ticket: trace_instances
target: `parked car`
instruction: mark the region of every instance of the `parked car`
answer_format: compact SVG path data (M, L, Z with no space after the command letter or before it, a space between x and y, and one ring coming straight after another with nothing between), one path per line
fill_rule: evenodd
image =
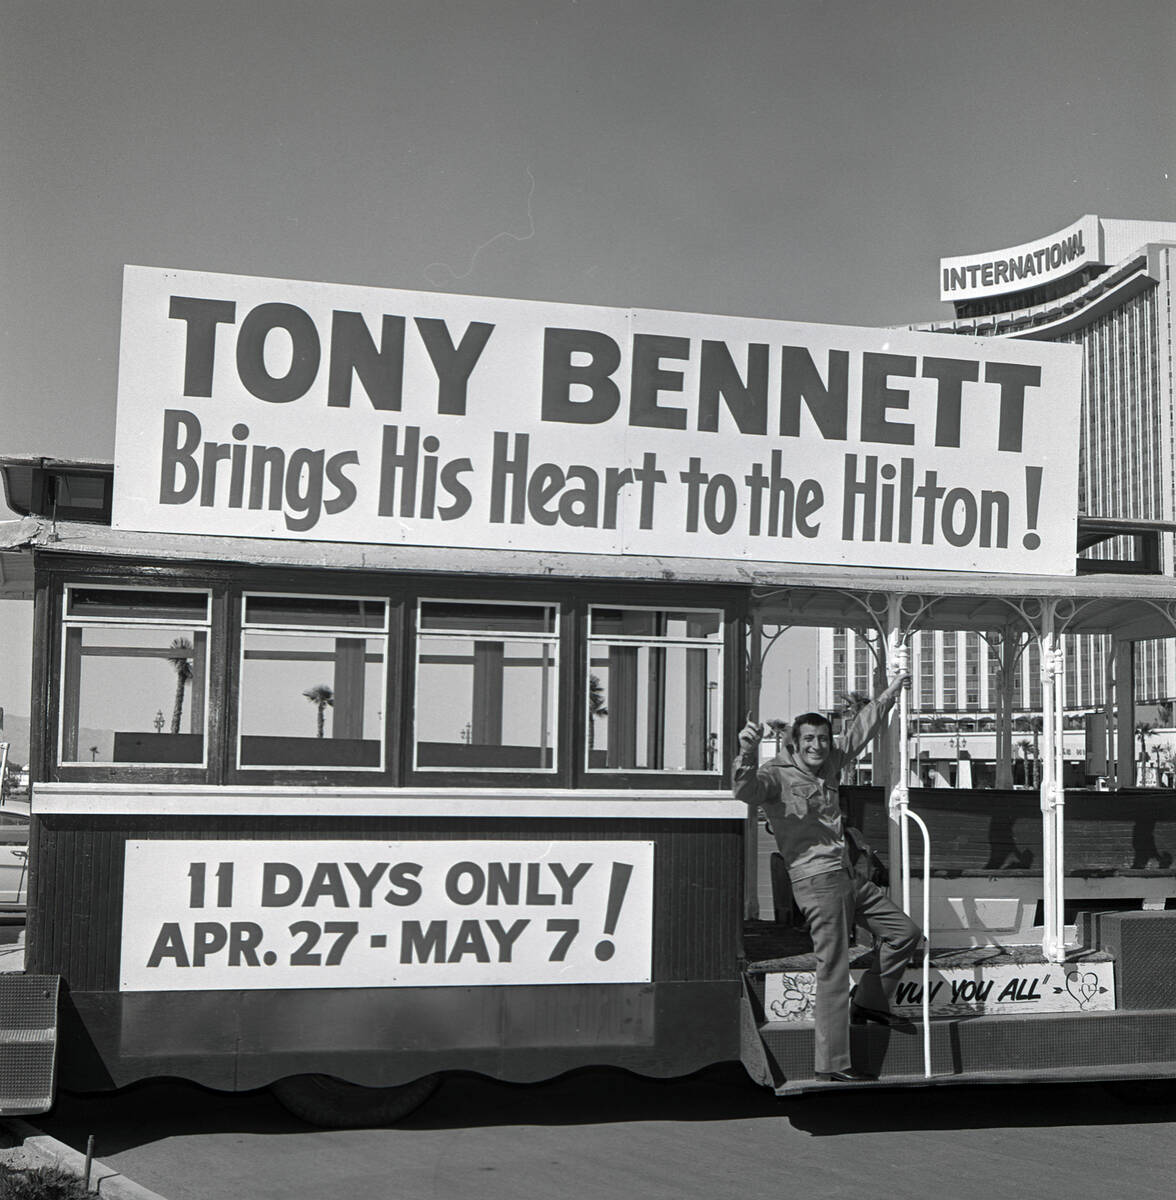
M6 807L0 809L0 913L24 912L27 898L28 866L29 815L25 812Z

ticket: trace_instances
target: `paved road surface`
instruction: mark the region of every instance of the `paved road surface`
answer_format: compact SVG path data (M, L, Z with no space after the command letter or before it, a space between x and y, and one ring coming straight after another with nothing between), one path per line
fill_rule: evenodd
M450 1077L426 1106L397 1128L366 1131L316 1131L287 1115L265 1092L227 1097L185 1085L152 1083L102 1098L62 1097L52 1117L36 1119L42 1129L82 1149L93 1132L97 1157L171 1200L247 1200L341 1197L350 1200L543 1200L566 1196L581 1200L721 1200L738 1197L988 1200L1170 1199L1176 1195L1176 1104L1146 1109L1127 1106L1096 1085L845 1093L782 1102L756 1088L733 1063L685 1080L658 1083L610 1071L586 1072L544 1085L510 1086L475 1078Z

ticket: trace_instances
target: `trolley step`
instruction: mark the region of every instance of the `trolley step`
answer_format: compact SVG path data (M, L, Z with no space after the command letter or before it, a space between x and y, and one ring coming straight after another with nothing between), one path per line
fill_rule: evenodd
M32 1115L46 1112L52 1107L56 1072L58 1001L60 989L60 975L34 975L12 972L0 974L0 1116Z
M813 1095L833 1091L850 1091L968 1086L1003 1086L1064 1083L1100 1082L1153 1084L1160 1080L1169 1082L1176 1097L1176 1060L1131 1067L1122 1066L1112 1070L1096 1066L1053 1067L1028 1070L1002 1070L933 1074L929 1078L922 1075L886 1075L873 1082L845 1083L812 1079L788 1080L774 1089L776 1095L782 1098Z
M878 1081L892 1085L936 1083L1099 1078L1163 1078L1166 1064L1176 1064L1176 1009L950 1018L933 1018L930 1024L932 1077L924 1077L922 1022L914 1021L901 1030L873 1024L851 1027L851 1054L855 1068L880 1076ZM836 1086L873 1086L856 1084L834 1085L814 1079L812 1022L769 1022L759 1026L759 1036L770 1065L776 1090L788 1092Z

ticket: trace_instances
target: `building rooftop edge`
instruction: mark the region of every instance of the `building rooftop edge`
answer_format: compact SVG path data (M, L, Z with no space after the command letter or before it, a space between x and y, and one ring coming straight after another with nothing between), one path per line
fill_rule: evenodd
M1052 340L1086 326L1110 309L1159 283L1162 270L1159 259L1161 251L1176 244L1176 231L1172 240L1147 243L1078 289L1040 304L983 315L913 323L898 327L916 332L937 332L973 336L1002 336L1040 340Z

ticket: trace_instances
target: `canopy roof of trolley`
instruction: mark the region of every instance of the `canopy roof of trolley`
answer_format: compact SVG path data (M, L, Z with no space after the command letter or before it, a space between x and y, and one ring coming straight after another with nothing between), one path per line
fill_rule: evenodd
M365 571L523 578L577 578L747 587L751 589L753 613L761 623L818 626L870 626L886 620L887 597L901 596L904 621L925 629L993 631L1037 622L1035 615L1049 601L1057 602L1056 621L1071 633L1109 633L1128 641L1176 634L1176 584L1171 577L1128 571L1056 576L990 575L968 572L899 570L726 559L693 559L624 555L574 554L516 550L445 548L392 545L313 542L131 532L93 523L32 515L0 524L0 598L30 598L34 581L30 551L41 549L118 560L145 560ZM1147 536L1176 528L1167 522L1097 522L1115 532Z
M1043 606L1055 601L1054 622L1067 632L1110 633L1125 641L1176 634L1176 582L1158 573L1160 536L1176 531L1176 522L1078 516L1076 555L1107 539L1121 538L1135 545L1131 559L1077 558L1076 576L987 575L982 573L800 564L788 562L565 553L503 549L437 548L394 544L363 544L131 532L110 527L113 466L104 461L0 455L0 475L7 503L22 519L0 523L0 598L30 598L34 584L30 550L42 548L108 558L249 564L263 566L526 578L575 578L750 587L753 617L762 625L879 627L894 610L887 597L901 597L902 625L927 629L992 631L1034 624Z

